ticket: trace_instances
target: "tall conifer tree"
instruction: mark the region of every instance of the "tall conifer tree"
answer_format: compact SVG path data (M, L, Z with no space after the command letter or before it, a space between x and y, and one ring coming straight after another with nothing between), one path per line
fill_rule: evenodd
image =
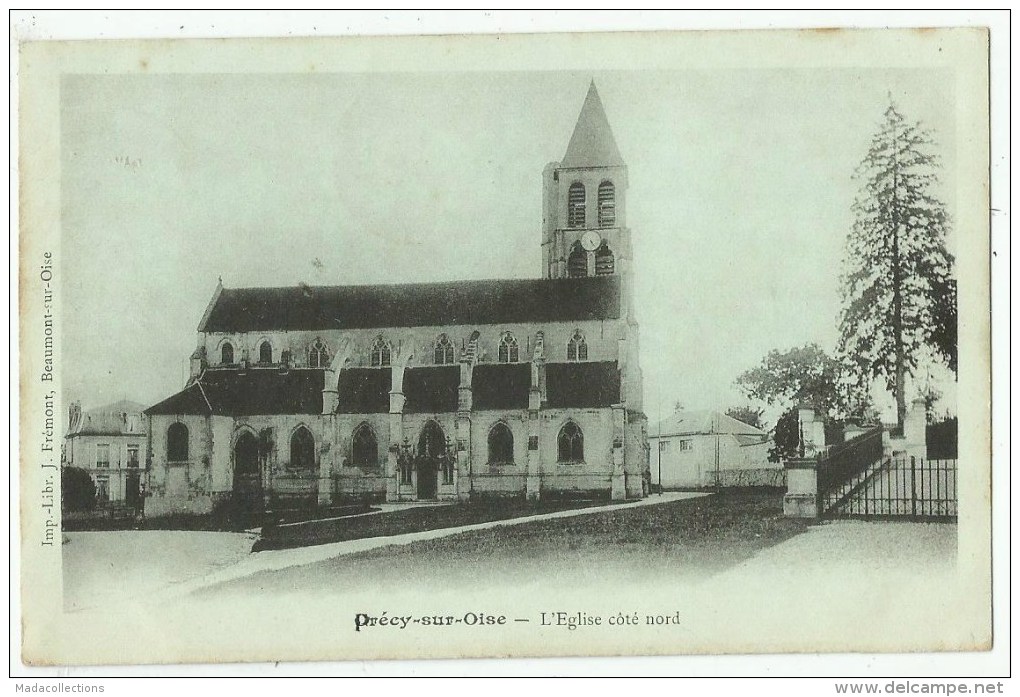
M840 335L837 352L847 374L853 378L856 389L867 390L872 379L881 378L896 398L898 424L902 426L906 409L905 380L915 370L924 345L943 357L952 370L956 369L956 283L951 277L954 258L946 249L946 235L949 224L944 204L935 196L939 164L931 149L934 144L930 133L918 123L909 123L892 104L886 109L883 121L854 177L861 185L852 207L854 220L847 239L841 281Z

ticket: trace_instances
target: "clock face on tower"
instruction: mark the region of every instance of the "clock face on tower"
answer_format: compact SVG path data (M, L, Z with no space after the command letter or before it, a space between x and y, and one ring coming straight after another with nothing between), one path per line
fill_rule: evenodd
M584 249L589 252L594 251L599 247L602 241L600 234L590 229L589 231L585 232L581 238L581 244Z

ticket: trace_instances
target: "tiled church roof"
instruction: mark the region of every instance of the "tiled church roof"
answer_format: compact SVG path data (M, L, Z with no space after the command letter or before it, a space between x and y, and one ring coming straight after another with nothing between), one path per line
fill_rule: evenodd
M552 363L546 364L546 378L547 406L553 408L585 408L604 407L619 403L621 398L621 376L615 361L600 362Z
M616 275L566 279L514 279L390 285L221 289L198 329L203 332L235 332L281 330L306 330L525 323L614 319L620 317L620 283Z
M292 369L284 373L274 369L250 368L243 372L236 370L208 370L182 391L145 410L148 415L230 415L321 414L323 379L323 369ZM547 406L554 408L595 408L620 403L620 374L615 361L602 362L552 363L546 364ZM529 363L514 364L480 364L475 366L472 380L473 408L478 409L527 409L531 377ZM404 373L405 413L447 413L457 411L460 368L457 364L408 368ZM342 413L385 413L389 412L390 368L351 368L340 371L337 412Z
M347 368L340 371L338 389L338 413L352 414L367 413L388 413L390 405L389 393L391 388L392 370L388 367L380 368Z
M474 367L472 377L472 403L474 409L528 409L531 380L531 366L528 362L516 364L479 364Z
M437 413L458 411L458 392L460 381L460 369L458 365L407 368L404 373L405 413Z
M283 374L277 370L251 369L242 372L235 370L207 370L193 383L177 394L147 409L145 413L151 415L162 414L241 415L306 414L321 413L322 401L323 371L319 369L292 369Z

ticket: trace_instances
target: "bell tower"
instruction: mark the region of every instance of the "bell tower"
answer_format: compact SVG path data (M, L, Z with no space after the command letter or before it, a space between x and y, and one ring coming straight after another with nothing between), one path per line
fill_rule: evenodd
M565 154L561 161L548 164L543 171L543 236L542 241L545 278L565 278L623 274L631 259L630 231L626 226L627 167L620 154L596 87L592 80Z

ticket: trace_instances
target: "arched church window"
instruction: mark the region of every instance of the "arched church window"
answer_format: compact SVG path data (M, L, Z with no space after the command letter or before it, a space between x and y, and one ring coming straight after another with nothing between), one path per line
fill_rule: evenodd
M272 363L272 346L268 340L261 342L259 349L259 356L258 360L260 364L268 364Z
M167 431L167 460L171 462L183 462L188 460L189 454L189 432L187 427L182 423L177 422L170 425Z
M587 276L587 254L579 242L575 242L571 249L568 259L567 267L568 277L575 278Z
M378 442L370 424L362 423L354 432L352 439L352 453L351 462L355 467L374 468L378 466Z
M568 421L561 429L558 436L558 462L569 463L579 463L584 461L584 451L583 434L579 426L574 421Z
M221 363L226 364L232 364L234 361L234 348L230 342L224 342L221 348Z
M615 271L615 255L604 240L602 244L595 252L595 269L596 275L612 275Z
M569 187L568 194L567 227L572 228L581 228L585 226L585 210L586 194L584 185L579 182L575 182Z
M567 344L567 357L568 361L585 361L588 357L588 351L585 336L577 329Z
M501 337L498 348L498 362L503 363L515 363L519 362L519 346L515 337L509 332L505 332Z
M609 181L603 181L598 188L598 211L599 227L603 228L615 226L616 222L615 199L615 187L613 183Z
M512 433L509 427L503 422L497 422L490 430L488 436L488 462L491 464L510 464L514 462L514 453L513 451L514 441Z
M390 365L391 361L391 351L389 343L380 335L375 340L371 350L371 365L374 367L385 367Z
M314 438L307 428L303 426L299 426L293 433L290 440L290 467L294 469L313 469L315 462L315 449Z
M310 346L308 353L308 365L312 368L328 368L330 359L328 348L321 339L316 339L314 343Z
M434 351L434 363L438 365L454 363L454 357L455 353L453 344L446 334L441 334L436 341Z

